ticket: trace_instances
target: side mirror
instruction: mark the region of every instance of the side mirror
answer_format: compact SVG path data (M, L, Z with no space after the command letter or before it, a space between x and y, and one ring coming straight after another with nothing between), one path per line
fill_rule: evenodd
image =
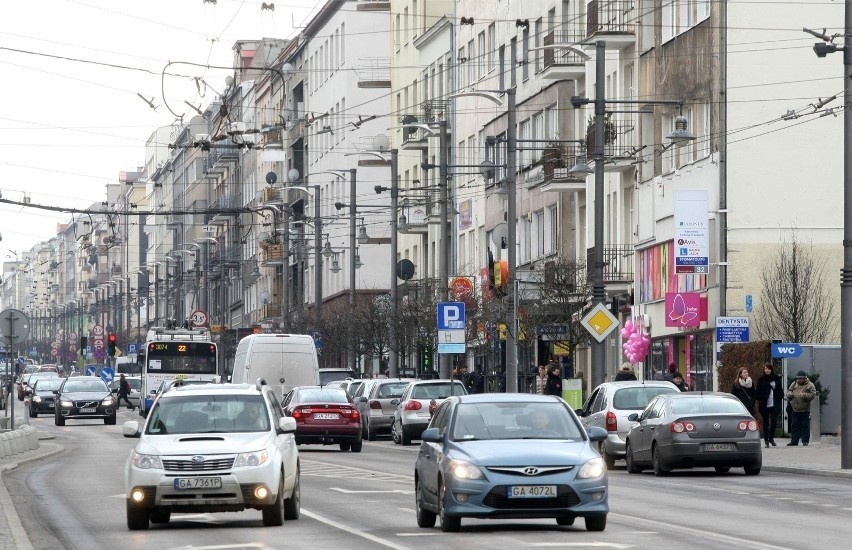
M123 424L123 433L124 437L129 438L138 438L141 436L140 427L140 423L137 421L128 421Z
M366 397L362 396L357 398L357 402L361 403L365 403L368 401Z
M422 433L421 440L427 442L438 443L443 441L443 436L438 428L428 428ZM604 430L604 438L606 438L606 433Z
M632 413L626 418L630 421L638 421L639 417L639 414L637 413Z
M590 441L597 442L606 440L608 436L608 432L604 429L598 426L594 426L588 429L588 433Z
M284 416L284 417L279 418L279 428L282 432L287 433L295 433L297 428L297 424L295 419L291 417Z
M391 406L392 405L397 405L401 402L400 401L399 399L394 399L390 401Z
M583 409L575 409L575 413L579 416L581 417L584 416L583 411Z

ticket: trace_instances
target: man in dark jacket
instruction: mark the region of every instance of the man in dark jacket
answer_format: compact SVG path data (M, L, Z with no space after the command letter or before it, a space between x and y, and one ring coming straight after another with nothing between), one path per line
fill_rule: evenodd
M615 377L614 381L633 381L637 380L635 372L630 363L624 362Z
M818 395L814 384L809 380L805 371L798 371L797 378L789 387L786 396L790 403L792 422L791 437L791 441L787 446L797 446L800 439L805 447L809 444L810 436L810 407L813 400Z
M133 404L129 400L129 395L131 391L131 388L129 383L126 379L124 374L120 374L118 393L117 394L118 399L117 408L121 405L122 398L128 406L132 411L134 408Z
M554 362L550 367L547 376L547 381L545 387L545 395L549 395L562 396L562 380L560 367Z
M772 365L768 363L764 365L764 373L758 381L757 387L756 398L763 423L765 447L775 446L774 435L777 428L778 419L782 409L783 403L784 390L781 377L775 373Z

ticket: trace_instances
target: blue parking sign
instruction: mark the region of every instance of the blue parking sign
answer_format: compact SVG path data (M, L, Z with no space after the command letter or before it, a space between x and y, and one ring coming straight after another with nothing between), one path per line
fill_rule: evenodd
M465 329L465 306L464 302L441 302L437 304L437 330L452 330Z

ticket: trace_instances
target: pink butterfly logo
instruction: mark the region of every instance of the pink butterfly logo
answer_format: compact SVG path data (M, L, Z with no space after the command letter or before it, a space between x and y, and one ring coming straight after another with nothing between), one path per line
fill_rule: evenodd
M685 302L681 294L676 294L673 301L671 310L669 313L670 320L680 323L683 326L691 326L691 322L698 317L698 311L687 311Z

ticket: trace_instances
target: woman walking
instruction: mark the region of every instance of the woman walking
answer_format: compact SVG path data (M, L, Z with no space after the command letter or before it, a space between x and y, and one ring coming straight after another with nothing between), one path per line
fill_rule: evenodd
M753 408L757 389L752 380L746 367L741 367L738 372L737 378L734 382L730 392L741 401L751 415L753 412Z
M773 366L768 363L764 367L764 374L758 381L756 397L759 405L759 410L763 420L764 439L765 447L776 446L774 439L774 434L777 428L778 418L782 409L784 389L780 376L774 372Z

